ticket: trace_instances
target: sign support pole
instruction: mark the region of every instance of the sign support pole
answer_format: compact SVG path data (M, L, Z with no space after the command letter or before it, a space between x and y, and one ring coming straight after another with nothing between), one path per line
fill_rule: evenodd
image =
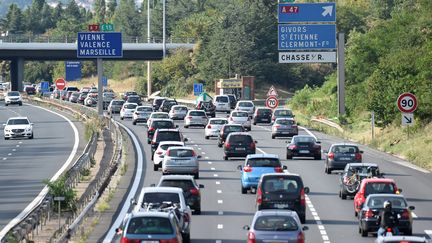
M97 101L99 102L97 103L98 109L98 114L99 116L103 116L103 80L102 82L103 76L103 63L102 58L97 58L97 66L98 84L98 97Z
M151 19L150 0L147 0L147 35L148 43L152 42L151 41ZM150 96L152 92L152 87L151 72L152 68L151 67L151 62L149 61L147 61L147 97L151 97Z
M345 47L345 37L344 33L338 33L338 37L337 54L338 58L337 62L338 70L338 114L340 116L345 115Z
M163 58L165 58L166 54L166 0L163 0Z

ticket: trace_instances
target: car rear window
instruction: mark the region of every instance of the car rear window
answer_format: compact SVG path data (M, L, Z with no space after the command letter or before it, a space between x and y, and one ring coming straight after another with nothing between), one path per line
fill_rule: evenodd
M315 141L316 140L312 137L295 137L294 140L294 142L299 143L314 143Z
M220 119L216 119L218 120L210 120L210 124L219 125L223 125L228 123L228 121L226 120Z
M130 219L127 230L127 234L173 234L173 227L169 219L164 217L135 217Z
M224 132L242 132L244 130L243 127L239 126L225 126L224 128Z
M349 154L354 153L358 153L359 151L358 147L356 146L343 145L341 146L335 146L332 148L332 152L337 153L347 153Z
M195 188L195 186L191 180L163 180L159 186L164 187L176 187L180 188L184 191L191 190L189 189Z
M169 151L168 149L167 155L171 157L190 157L194 156L194 151L189 149L170 149Z
M258 109L257 112L258 115L267 115L272 113L273 112L269 109Z
M155 102L154 103L157 105L161 105L162 103L165 99L157 99L153 101Z
M164 141L181 141L180 133L175 131L164 131L162 132L158 132L158 134L156 140L157 142Z
M154 110L150 107L139 107L138 106L137 111L151 112Z
M295 121L291 120L287 120L283 119L285 120L276 120L275 124L276 122L276 124L285 125L294 125L295 123Z
M227 103L229 102L229 98L226 96L219 96L217 97L216 98L216 102Z
M232 112L232 115L230 116L235 117L248 117L248 113L246 112Z
M164 104L164 106L167 106L172 105L170 106L175 105L178 103L175 101L165 101Z
M274 115L277 116L292 116L292 111L290 110L275 110Z
M255 230L264 231L297 231L298 229L298 225L294 218L289 216L276 216L270 215L268 216L262 216L258 218L255 222L254 228Z
M169 115L165 113L155 113L157 114L152 114L152 118L160 118L164 119L165 118L169 118Z
M205 112L203 111L191 111L189 115L192 116L206 116Z
M395 189L393 184L391 183L387 183L381 182L383 183L367 183L365 187L365 197L366 197L371 194L385 193L389 193L391 194L395 193Z
M137 95L137 93L133 91L129 91L125 93L126 96Z
M172 122L170 121L153 121L151 126L154 128L173 128L174 126Z
M163 144L165 145L160 145L160 148L164 150L166 150L170 147L182 147L182 145L174 144Z
M180 203L179 193L167 192L152 192L150 193L146 193L144 194L143 203L151 203L156 204L166 202L176 203Z
M253 103L249 102L239 102L239 104L238 105L242 107L253 107Z
M374 196L368 200L368 204L367 204L369 208L383 208L383 205L385 201L389 201L392 203L392 207L395 208L406 208L407 206L407 205L406 201L402 198L398 197L386 197Z
M138 106L135 104L126 104L124 107L127 109L134 109Z
M173 109L176 111L187 111L187 107L174 107Z
M301 185L298 184L300 184L297 180L293 178L286 177L280 176L282 177L273 177L267 178L263 181L262 185L262 189L264 193L279 193L296 194L299 192Z
M232 133L229 137L229 142L232 143L249 143L253 142L252 139L252 137L248 135L232 135Z
M115 105L123 105L124 103L124 101L113 101L112 104ZM88 95L86 94L82 94L82 96Z
M247 165L253 167L279 167L281 166L281 162L276 158L252 158L247 160Z

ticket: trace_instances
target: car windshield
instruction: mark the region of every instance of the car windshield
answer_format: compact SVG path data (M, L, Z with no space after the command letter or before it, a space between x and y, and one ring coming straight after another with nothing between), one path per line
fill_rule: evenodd
M170 106L175 105L178 103L175 101L165 101L164 104L164 106Z
M395 208L405 208L407 207L407 203L406 202L403 198L399 197L387 197L389 196L382 197L378 196L374 196L370 198L369 199L367 205L370 208L383 208L383 205L385 201L389 201L392 203L392 207Z
M274 115L277 116L287 116L291 117L292 115L292 111L290 110L275 110Z
M239 107L253 107L253 103L249 102L239 102Z
M180 188L184 191L191 190L189 189L195 188L195 187L194 183L190 180L163 180L160 184L159 186L164 187L176 187Z
M129 97L128 100L128 102L135 103L133 102L140 101L140 97Z
M147 217L134 217L130 219L127 230L127 234L173 234L173 228L169 219L170 218L160 217L151 217L145 216Z
M223 119L217 119L213 120L210 120L210 124L215 125L223 125L228 123L228 121Z
M252 159L248 159L246 165L247 165L251 167L280 167L281 165L279 159L275 158L250 158Z
M29 123L30 122L26 119L10 119L7 124L8 125L28 125Z
M179 132L171 131L164 131L162 132L158 132L157 139L158 142L163 141L181 141L180 134Z
M13 92L9 92L8 91L7 96L19 96L20 94L20 93L16 91L11 91Z
M240 143L252 143L253 141L252 142L252 137L248 135L233 135L231 134L229 138L229 143L235 143L233 144Z
M115 105L123 105L124 103L124 101L113 101L112 104ZM83 95L85 95L84 93Z
M125 107L123 108L130 109L134 109L138 106L135 104L127 104L123 106Z
M187 111L187 107L174 107L173 109L176 111Z
M248 113L246 112L232 112L232 115L230 116L235 117L248 117Z
M157 105L161 105L162 103L165 99L157 99L153 102Z
M205 112L201 111L192 111L188 114L191 116L206 116Z
M387 183L383 182L381 183L367 183L365 189L365 197L366 197L371 194L388 193L392 194L395 193L395 189L393 184L391 183Z
M156 204L166 202L176 203L180 203L179 193L165 192L153 192L151 193L146 193L144 194L143 203L151 203Z
M298 225L294 218L293 217L280 215L280 216L273 215L269 216L262 216L258 218L255 222L254 227L253 225L254 230L261 231L297 231L298 229Z
M170 149L167 151L167 155L171 157L193 157L194 155L194 151L190 149L181 149L173 148L175 149Z
M154 121L153 120L152 127L157 128L173 128L174 126L172 122L170 121Z
M226 96L219 96L217 97L216 98L216 102L226 103L229 102L229 98Z
M312 137L296 137L293 139L295 143L314 143L315 141L316 140Z
M165 113L154 113L156 114L152 114L152 118L169 118L169 115Z
M358 153L359 151L358 147L356 146L342 145L344 146L335 146L332 148L332 152L337 153L349 154Z
M273 177L271 178L267 178L263 183L262 188L265 194L266 193L276 193L274 192L291 194L293 193L297 194L300 188L298 183L295 179L291 179L286 177Z
M164 145L160 145L159 147L164 150L166 150L171 147L181 147L184 145L174 144L162 144Z
M243 127L241 126L225 126L224 128L224 132L241 132L243 131Z
M274 123L281 125L294 125L295 123L295 121L291 120L287 120L283 119L285 120L276 120L276 122Z
M138 106L137 111L147 112L151 112L154 110L150 107L139 107Z

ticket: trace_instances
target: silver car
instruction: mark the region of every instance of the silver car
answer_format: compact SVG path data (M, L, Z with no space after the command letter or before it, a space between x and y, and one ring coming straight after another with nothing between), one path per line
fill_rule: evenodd
M274 139L277 137L291 137L295 135L298 135L298 128L296 123L294 119L292 118L277 118L275 122L273 123L272 128L272 139Z
M200 126L204 127L207 125L208 119L206 114L205 111L201 110L189 110L185 118L184 119L184 126L185 128L189 128L191 126Z
M251 101L238 101L235 110L240 111L244 111L248 112L249 116L252 117L255 111L255 106L253 102Z
M228 124L228 120L225 118L211 118L205 128L205 139L209 139L211 137L218 137L221 129L223 125Z
M133 113L138 105L135 103L124 103L121 110L120 111L120 119L123 120L125 118L131 118L133 117Z
M150 127L151 123L153 119L169 119L169 117L168 113L164 112L152 112L150 115L150 116L147 121L147 127Z
M122 107L125 102L123 100L119 100L115 99L113 100L111 100L110 104L108 106L108 114L110 114L119 113Z
M137 106L133 114L133 118L132 122L134 126L135 125L140 122L146 123L150 115L153 111L153 110L152 106Z
M188 111L188 110L187 106L183 105L173 105L170 110L169 113L169 118L175 120L183 120L185 117Z
M196 153L192 147L169 147L166 152L162 164L162 171L163 175L170 174L187 174L194 175L194 178L197 179L199 178L199 164L198 159L202 157Z
M308 230L308 226L301 226L300 219L295 211L285 210L262 210L256 212L252 222L251 226L246 225L242 228L248 231L248 241L253 240L256 242L278 242L291 243L304 242L305 238L304 230Z
M251 120L249 115L248 112L244 111L232 111L228 119L229 124L238 124L243 126L246 130L250 131L251 129Z

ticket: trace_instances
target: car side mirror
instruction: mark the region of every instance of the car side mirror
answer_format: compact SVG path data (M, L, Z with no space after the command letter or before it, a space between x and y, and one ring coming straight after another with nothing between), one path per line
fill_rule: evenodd
M321 144L321 141L316 141L317 144Z
M132 197L130 201L132 205L137 205L137 203L135 199L133 198Z
M402 193L402 189L400 188L399 187L397 191L399 192L397 193Z
M246 225L242 227L244 228L242 229L246 230L250 230L250 226Z
M254 143L258 143L259 142L255 140Z
M297 126L301 126L301 123L297 122Z
M117 228L116 227L115 232L117 235L121 235L123 232L121 228Z
M150 187L155 187L157 185L153 184L150 184Z
M310 190L309 187L304 187L304 193L307 194L311 191Z
M283 171L284 170L287 170L287 166L283 165L285 166L282 166Z
M309 227L307 226L303 226L302 229L304 231L309 230Z
M179 128L179 125L175 125L176 128Z
M236 168L241 171L242 170L242 166L240 165Z
M365 151L360 151L361 154L365 153L363 152Z
M188 141L188 138L184 138L183 141L186 142Z
M411 210L415 210L415 206L409 206L408 208Z
M34 125L34 123L30 123L30 125Z
M197 158L199 158L199 159L203 157L200 155L198 155Z
M296 115L292 115L293 119L295 116Z
M201 188L201 189L206 187L202 184L199 184L199 188Z

